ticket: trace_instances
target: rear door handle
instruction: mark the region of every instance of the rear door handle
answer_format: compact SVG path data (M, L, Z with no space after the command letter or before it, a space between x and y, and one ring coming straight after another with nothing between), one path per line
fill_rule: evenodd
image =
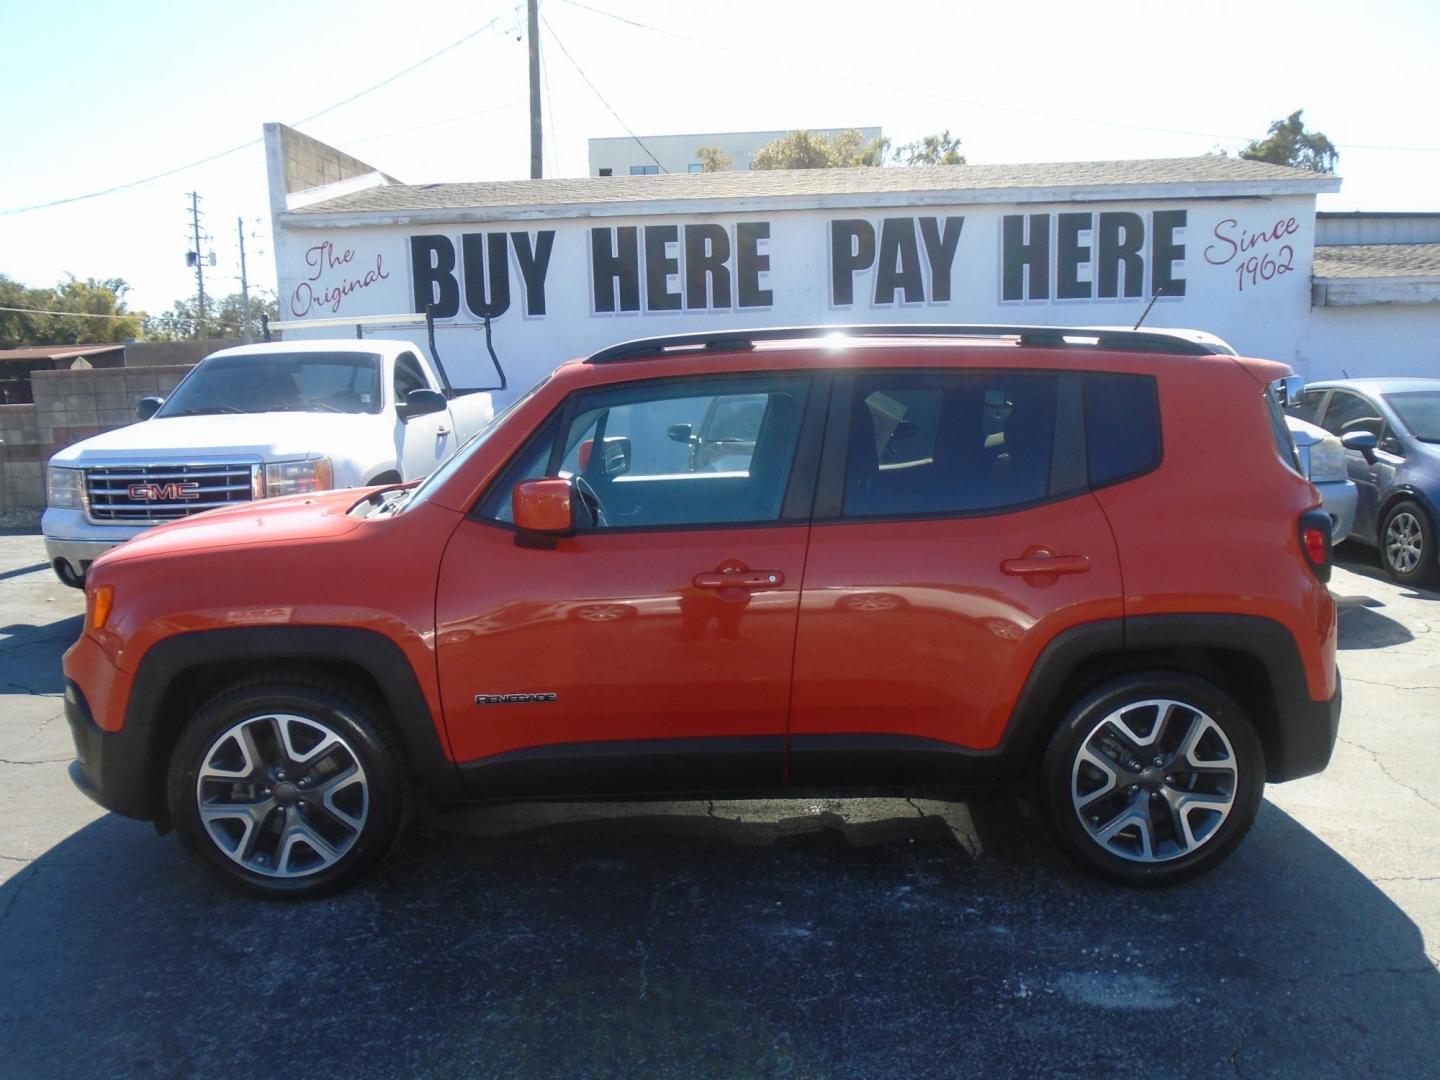
M775 588L784 583L784 574L776 569L757 571L700 573L693 576L692 583L696 588L709 589L742 588L751 589Z
M1004 574L1019 576L1070 574L1087 572L1091 565L1089 558L1082 555L1054 555L1039 552L1025 557L1006 560L1001 563L1000 568Z

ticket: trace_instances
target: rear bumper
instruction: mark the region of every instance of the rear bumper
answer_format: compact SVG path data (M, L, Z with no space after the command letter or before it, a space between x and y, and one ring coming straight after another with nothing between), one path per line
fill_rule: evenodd
M1277 712L1282 734L1277 755L1273 753L1267 764L1267 782L1283 782L1319 773L1328 766L1337 737L1342 703L1341 677L1337 669L1334 695L1329 700L1315 701L1306 695L1288 700L1277 694Z

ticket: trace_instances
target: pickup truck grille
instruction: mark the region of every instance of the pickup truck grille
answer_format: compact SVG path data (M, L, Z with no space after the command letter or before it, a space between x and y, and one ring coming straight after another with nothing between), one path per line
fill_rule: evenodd
M247 463L219 464L123 466L85 469L89 519L96 522L143 523L176 520L214 508L252 500L254 492L254 466Z

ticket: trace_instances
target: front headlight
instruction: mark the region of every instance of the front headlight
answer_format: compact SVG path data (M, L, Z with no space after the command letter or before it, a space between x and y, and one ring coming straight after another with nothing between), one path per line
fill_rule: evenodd
M77 509L84 508L84 487L83 470L63 467L49 466L47 470L47 505L54 508Z
M269 464L265 465L265 497L275 497L300 494L330 489L334 486L332 461L328 458L323 457L312 460Z
M1347 478L1346 453L1341 441L1331 434L1310 447L1309 458L1310 480L1317 483L1321 482L1342 481Z

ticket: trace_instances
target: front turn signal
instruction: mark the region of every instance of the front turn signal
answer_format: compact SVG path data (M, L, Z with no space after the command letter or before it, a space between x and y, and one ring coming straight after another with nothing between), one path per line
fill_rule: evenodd
M93 631L99 631L105 628L113 607L114 585L102 585L87 591L87 618L88 628Z

